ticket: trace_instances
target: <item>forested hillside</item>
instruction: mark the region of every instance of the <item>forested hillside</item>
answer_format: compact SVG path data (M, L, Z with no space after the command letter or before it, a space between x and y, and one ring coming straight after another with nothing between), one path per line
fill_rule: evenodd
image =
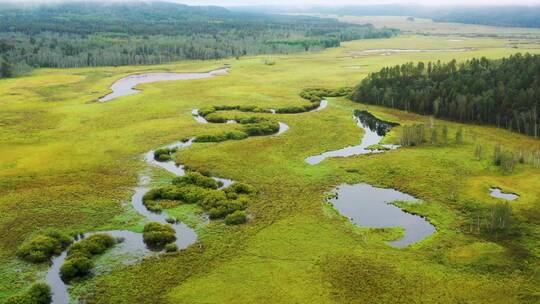
M540 55L518 54L501 60L473 59L460 64L454 60L448 63L430 62L409 63L385 68L378 72L371 74L356 87L352 97L353 101L385 106L459 121L493 125L536 137L539 135L540 73Z
M196 7L163 2L103 3L87 2L29 7L21 7L5 5L0 7L0 56L1 66L0 77L22 74L34 67L70 67L145 64L154 64L183 59L209 59L266 53L287 53L339 46L341 42L355 39L389 37L396 33L392 30L378 30L369 25L362 26L343 23L330 19L232 12L220 7Z

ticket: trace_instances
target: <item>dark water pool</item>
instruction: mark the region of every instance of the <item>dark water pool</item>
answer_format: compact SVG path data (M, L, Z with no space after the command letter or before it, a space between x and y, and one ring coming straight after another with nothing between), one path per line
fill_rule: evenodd
M428 222L425 218L415 215L406 212L391 203L397 201L418 202L417 198L393 189L379 188L363 183L352 185L344 184L335 189L336 197L328 200L340 214L348 218L355 224L361 226L380 228L385 227L401 227L405 230L404 237L398 240L389 242L390 245L397 247L403 247L419 241L427 237L435 232L435 227Z
M328 158L339 157L347 157L355 155L378 153L384 152L386 150L373 149L369 149L369 146L378 145L385 135L397 124L384 121L377 118L367 111L355 111L353 117L357 121L357 125L364 130L364 134L358 145L350 146L337 150L325 152L321 154L309 157L304 160L311 165L316 165ZM381 145L386 149L390 150L398 148L398 145Z

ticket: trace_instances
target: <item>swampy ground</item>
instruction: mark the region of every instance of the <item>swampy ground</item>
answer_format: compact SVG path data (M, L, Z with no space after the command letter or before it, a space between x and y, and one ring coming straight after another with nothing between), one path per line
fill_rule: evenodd
M279 136L267 136L213 144L197 144L176 154L179 161L191 167L255 186L260 194L247 208L254 218L246 225L228 226L219 221L202 222L195 206L181 206L167 211L197 228L199 243L177 253L159 255L126 267L115 257L104 255L98 262L97 275L73 286L72 297L83 297L90 303L532 303L540 301L538 276L540 251L540 171L520 164L512 174L504 174L491 162L492 147L498 142L510 149L540 147L540 141L494 128L434 120L435 125L448 125L451 140L458 127L464 127L465 143L399 149L382 154L326 160L315 167L304 162L305 157L359 143L361 133L351 116L353 109L367 109L380 118L405 124L430 122L429 117L354 103L342 98L333 98L326 109L318 112L278 116L291 129ZM297 94L305 87L349 87L380 67L411 61L460 60L482 56L498 58L518 52L540 53L540 44L522 41L527 49L509 47L510 40L501 39L401 36L393 39L354 41L324 52L279 56L264 56L215 61L182 62L169 65L72 69L40 69L30 76L0 81L0 300L43 278L47 265L32 265L15 259L15 249L25 238L46 227L56 227L67 232L119 229L141 230L142 222L128 204L140 172L145 169L142 153L189 136L238 128L234 125L198 124L191 115L192 109L211 104L257 105L270 108L305 103ZM437 227L437 232L425 240L402 249L389 247L387 241L401 237L400 228L376 229L354 226L325 203L326 193L339 184L365 182L380 187L391 187L421 199L424 203L402 207L426 217ZM521 196L511 204L517 233L505 239L469 232L469 205L487 208L499 201L488 194L492 185ZM145 92L104 103L94 102L106 93L113 81L132 73L148 71L198 72L211 70L227 63L233 65L229 75L208 79L155 83L140 86ZM387 56L362 50L399 48L434 49L473 48L465 52L395 53ZM172 177L157 169L151 169L157 183L166 182ZM484 159L475 160L474 151L479 142L487 147ZM396 127L384 140L388 144L396 141L401 127ZM265 58L274 61L275 65L264 65Z

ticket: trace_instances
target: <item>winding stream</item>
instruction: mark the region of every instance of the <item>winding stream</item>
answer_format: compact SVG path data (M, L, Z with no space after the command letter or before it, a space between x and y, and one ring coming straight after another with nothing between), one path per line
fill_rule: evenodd
M131 204L136 211L148 221L158 222L164 224L170 224L176 233L176 244L180 250L186 248L195 243L197 239L197 235L194 230L182 222L178 222L171 224L166 221L168 217L165 212L155 213L147 209L143 203L143 195L150 190L149 185L151 179L145 175L141 175L139 185L131 199ZM141 258L153 253L144 243L142 234L124 230L113 230L111 231L100 231L95 233L107 233L120 240L110 251L114 254L127 254ZM57 304L64 304L69 302L68 285L61 280L60 268L66 258L67 250L60 255L53 258L52 265L47 272L46 277L46 283L51 287L52 293L52 303ZM154 159L154 150L148 152L144 155L144 159L149 165L159 167L177 176L183 176L185 172L183 165L176 165L173 160L165 162L159 162ZM176 142L166 147L169 148L175 148L180 149L190 147L193 143L193 138L185 142ZM213 177L214 179L223 183L222 187L226 187L234 182L228 179ZM85 233L85 237L94 234L92 233Z
M227 68L221 68L219 69L204 73L182 73L162 72L148 73L132 75L122 78L114 83L110 88L113 92L98 99L99 102L106 102L121 97L136 94L141 92L141 90L133 89L138 85L148 83L166 81L188 80L208 78L220 75L227 74L229 69Z
M351 218L354 223L376 227L385 227L402 226L405 230L405 235L403 239L391 242L393 246L401 247L417 241L436 231L431 224L421 217L406 213L399 208L387 203L397 200L415 200L414 198L395 190L376 188L366 184L358 185L342 185L336 191L337 197L331 202L339 212ZM356 112L354 116L358 123L359 127L364 129L365 133L359 145L347 147L339 150L327 152L307 158L306 162L313 165L319 163L328 157L344 157L353 155L384 152L386 150L368 149L369 146L379 144L383 136L395 125L375 118L367 112ZM117 81L111 86L112 93L100 98L99 102L107 102L120 97L139 93L141 91L133 88L140 84L161 81L183 80L208 78L227 73L229 68L224 68L205 73L151 73L128 76ZM125 230L113 230L86 233L83 237L98 233L107 233L118 239L119 243L110 250L113 255L129 255L139 259L154 253L144 243L142 233L137 233ZM61 280L60 269L67 256L67 249L59 255L53 258L51 267L47 271L45 281L52 289L52 304L58 304L69 303L68 285ZM139 183L131 199L131 206L147 221L153 221L166 224L168 216L165 212L155 213L147 209L143 203L143 195L150 190L151 177L141 174ZM176 244L179 249L185 249L197 241L197 233L181 221L171 224L176 233ZM159 162L154 159L154 150L144 153L144 160L148 165L161 168L177 176L185 175L184 165L178 165L172 160L165 162ZM193 144L195 138L170 144L167 148L185 149ZM199 115L198 110L194 109L192 113L196 121L200 123L209 123L205 118ZM222 184L222 188L229 186L234 182L228 179L211 177ZM274 135L280 135L290 128L285 124L279 121L279 131ZM309 112L322 110L328 106L327 100L322 100L319 107ZM398 147L394 145L382 145L386 149L394 149ZM269 110L275 114L276 110ZM359 204L358 197L362 198Z
M357 125L364 130L364 134L358 145L350 146L340 149L323 153L318 155L308 157L304 160L309 164L314 165L318 164L327 158L338 157L347 157L355 155L378 153L386 152L385 150L373 149L369 149L369 146L378 145L389 130L397 124L388 122L378 119L367 111L358 111L354 113L353 118L357 120ZM390 150L399 148L399 145L380 145L384 148Z
M344 184L335 189L336 196L329 201L340 214L347 217L356 225L379 228L386 227L402 227L406 233L401 239L389 242L390 245L396 247L404 247L423 239L435 232L435 227L429 223L426 219L420 216L411 214L390 203L397 201L402 201L418 203L417 199L409 195L393 189L379 188L363 183L353 185Z

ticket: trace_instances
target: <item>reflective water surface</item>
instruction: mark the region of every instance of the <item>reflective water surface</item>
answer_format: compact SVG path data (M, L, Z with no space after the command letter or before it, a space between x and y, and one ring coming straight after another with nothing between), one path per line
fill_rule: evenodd
M492 187L491 189L490 187L490 195L493 197L497 198L511 201L515 200L519 198L519 195L518 195L514 193L506 193L502 191L502 189L496 187Z
M98 99L99 102L106 102L121 97L136 94L142 91L133 88L140 84L167 81L187 80L207 78L222 74L226 74L228 72L228 68L220 69L204 73L182 73L160 72L148 73L132 75L123 78L113 83L111 87L112 93L109 94Z
M347 157L357 155L375 153L381 153L386 150L370 149L370 146L378 145L385 135L397 124L384 121L377 118L368 112L366 111L355 111L353 117L356 119L358 127L364 129L364 134L358 145L350 146L340 149L323 153L318 155L312 156L305 159L306 162L311 165L315 165L328 158L337 157ZM386 149L392 150L398 148L398 145L381 145Z
M328 200L340 214L347 217L355 224L361 226L380 228L385 227L402 227L404 230L404 237L398 240L389 242L390 245L397 247L403 247L419 241L425 238L435 232L435 227L429 223L426 219L420 216L411 214L390 203L397 201L418 202L418 200L412 196L393 189L379 188L363 183L352 185L344 184L335 189L336 197Z

